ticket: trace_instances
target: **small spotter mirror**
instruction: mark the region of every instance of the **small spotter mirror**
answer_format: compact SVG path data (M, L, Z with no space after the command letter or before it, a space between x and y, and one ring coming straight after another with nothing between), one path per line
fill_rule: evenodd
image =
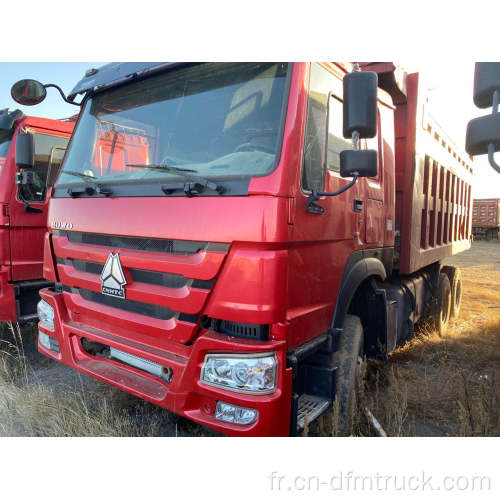
M15 102L23 105L30 106L38 104L45 99L47 92L45 86L38 81L30 79L26 79L16 82L11 88L11 95Z

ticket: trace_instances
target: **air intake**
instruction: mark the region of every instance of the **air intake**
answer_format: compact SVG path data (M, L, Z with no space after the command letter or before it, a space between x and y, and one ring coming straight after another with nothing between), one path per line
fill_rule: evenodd
M244 338L248 338L256 340L268 340L269 336L269 325L255 324L251 324L208 318L209 321L208 328L217 332L232 336L233 337Z

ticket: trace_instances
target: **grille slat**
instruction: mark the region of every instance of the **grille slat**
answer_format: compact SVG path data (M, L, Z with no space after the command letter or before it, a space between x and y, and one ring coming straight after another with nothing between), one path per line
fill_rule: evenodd
M194 280L179 274L165 273L131 268L127 268L131 275L134 281L143 283L156 285L171 288L181 288L186 285L192 288L210 290L215 280ZM96 262L73 259L65 259L57 258L58 264L73 266L77 271L100 275L103 269L104 265Z
M105 295L89 290L81 288L76 288L63 285L62 290L71 293L78 294L86 300L96 303L122 310L138 314L152 317L158 319L167 320L175 317L181 321L195 324L198 320L199 315L193 314L180 313L164 306L160 306L148 303L127 299L122 299Z
M223 252L227 252L229 248L229 244L167 239L151 238L144 238L114 235L109 235L94 233L86 233L70 231L53 230L53 235L67 237L71 243L76 243L117 248L163 253L178 255L193 255L203 250Z

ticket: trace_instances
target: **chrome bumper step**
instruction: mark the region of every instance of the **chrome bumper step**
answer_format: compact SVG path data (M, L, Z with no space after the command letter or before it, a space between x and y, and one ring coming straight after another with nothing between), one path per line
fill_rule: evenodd
M306 417L307 417L307 422L310 423L315 420L330 407L330 400L320 397L308 394L304 394L299 397L297 415L297 431L303 430Z

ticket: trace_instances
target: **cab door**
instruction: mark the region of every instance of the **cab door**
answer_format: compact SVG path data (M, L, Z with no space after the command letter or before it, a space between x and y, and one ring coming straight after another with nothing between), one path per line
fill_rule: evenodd
M34 134L35 158L33 172L34 183L30 185L18 185L13 188L10 204L10 233L12 276L12 281L21 281L42 279L43 253L44 236L46 229L50 191L49 184L58 170L70 136L51 134L41 129L29 129L21 132Z
M372 186L367 178L360 178L353 187L336 197L323 197L315 202L322 209L322 213L313 213L307 210L307 200L313 190L333 192L339 190L352 180L340 177L340 151L352 148L352 140L343 138L343 87L342 82L343 72L331 65L311 63L308 81L304 85L308 90L308 98L299 191L294 200L293 241L289 251L289 308L290 336L292 344L299 344L330 329L338 291L347 260L352 253L367 248L366 235L367 205L372 218L380 218L377 211L381 196L376 181ZM369 232L369 238L375 238L379 236Z

